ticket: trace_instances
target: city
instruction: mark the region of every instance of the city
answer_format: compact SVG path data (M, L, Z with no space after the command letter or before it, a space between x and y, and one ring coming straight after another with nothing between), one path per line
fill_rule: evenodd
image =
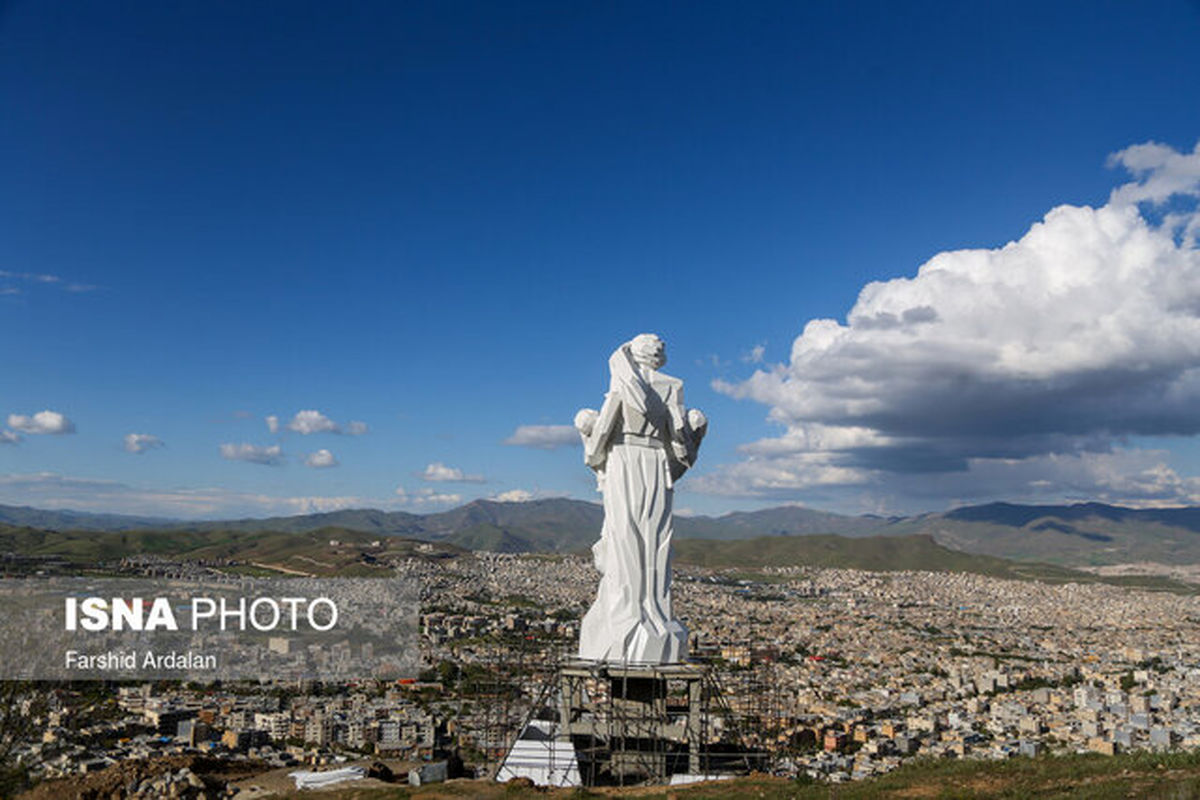
M865 571L792 567L750 571L677 568L675 592L678 611L691 629L694 656L713 665L746 748L766 754L760 768L774 774L839 782L885 773L916 757L996 759L1064 752L1116 752L1200 747L1200 598L1193 594L1145 591L1104 584L1053 584L950 573ZM594 569L585 558L477 553L454 558L408 558L393 565L398 580L420 583L422 674L397 681L336 685L299 682L207 686L165 683L69 685L22 699L22 711L37 723L17 751L41 779L89 773L127 759L195 754L276 768L387 758L412 765L448 760L452 775L490 777L559 663L575 646L579 616L594 590ZM162 569L161 561L147 567L132 559L123 569Z

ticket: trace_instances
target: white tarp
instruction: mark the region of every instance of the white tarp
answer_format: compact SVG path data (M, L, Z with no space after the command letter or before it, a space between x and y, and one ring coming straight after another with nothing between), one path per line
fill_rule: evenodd
M366 770L358 765L320 772L312 771L297 771L289 773L289 777L294 778L297 790L322 788L346 781L363 779L366 775Z
M678 773L671 775L669 785L676 786L702 782L724 780L730 779L735 776L728 774L688 774Z
M548 721L532 720L514 743L497 772L496 781L503 782L520 777L530 778L538 786L574 787L582 785L576 756L573 745L568 739L557 736L557 724Z

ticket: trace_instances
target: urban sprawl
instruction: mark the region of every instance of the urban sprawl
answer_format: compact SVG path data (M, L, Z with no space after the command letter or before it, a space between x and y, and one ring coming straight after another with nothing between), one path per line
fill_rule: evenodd
M886 772L915 756L999 759L1050 752L1099 752L1200 747L1200 597L1096 583L1059 585L958 573L882 572L790 567L759 570L676 568L675 611L689 626L693 656L712 664L730 716L711 735L737 734L773 773L844 782ZM593 598L598 574L584 558L478 553L450 557L427 553L391 563L398 579L421 585L420 646L424 671L404 680L327 683L292 681L204 685L181 682L43 684L16 697L16 714L30 723L15 753L42 779L92 771L126 759L193 753L282 767L387 758L418 763L449 758L463 773L484 775L495 766L552 678L555 664L572 655L582 613ZM219 572L228 564L182 565L145 557L106 567L127 576Z

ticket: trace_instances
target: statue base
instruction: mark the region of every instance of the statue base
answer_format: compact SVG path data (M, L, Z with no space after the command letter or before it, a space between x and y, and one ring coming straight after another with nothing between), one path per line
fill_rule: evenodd
M729 741L737 731L710 666L698 663L652 664L613 663L578 659L562 663L556 677L557 708L536 708L496 774L498 782L524 776L541 785L578 786L685 783L749 773L751 756L739 742Z

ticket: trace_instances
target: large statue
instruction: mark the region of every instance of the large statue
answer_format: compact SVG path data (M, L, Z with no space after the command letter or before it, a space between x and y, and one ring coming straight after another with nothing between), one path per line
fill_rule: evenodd
M585 463L596 472L605 514L600 540L593 546L594 564L602 574L597 598L582 622L579 656L583 658L609 662L676 663L687 658L687 629L672 615L670 545L672 534L673 485L694 462L708 423L699 410L685 411L682 381L658 371L665 362L664 344L655 334L643 334L620 346L609 359L610 387L600 411L582 409L574 421L584 441Z

